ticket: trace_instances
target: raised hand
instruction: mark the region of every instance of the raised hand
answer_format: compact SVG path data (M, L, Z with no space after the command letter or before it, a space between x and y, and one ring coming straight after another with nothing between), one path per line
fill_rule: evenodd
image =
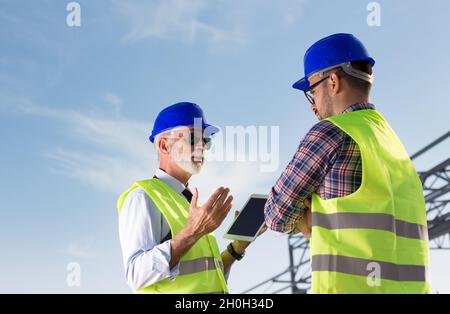
M233 197L228 195L230 190L228 188L220 187L212 194L204 205L198 207L198 191L196 187L191 201L189 218L187 226L193 234L201 236L208 234L218 228L226 217L232 206Z

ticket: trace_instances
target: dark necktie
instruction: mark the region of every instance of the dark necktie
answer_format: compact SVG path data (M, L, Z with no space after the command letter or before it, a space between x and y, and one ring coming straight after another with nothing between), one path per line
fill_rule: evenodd
M188 201L190 203L192 199L193 195L190 190L188 190L187 188L183 190L182 193L184 196Z

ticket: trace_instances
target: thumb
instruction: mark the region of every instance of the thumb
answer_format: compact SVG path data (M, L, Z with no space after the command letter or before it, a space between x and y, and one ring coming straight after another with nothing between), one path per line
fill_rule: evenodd
M304 205L310 209L311 207L311 200L308 198L304 200Z
M240 212L239 211L235 211L234 216L235 219L239 216Z
M191 203L190 204L196 207L197 207L198 199L198 190L199 189L195 188L191 201Z

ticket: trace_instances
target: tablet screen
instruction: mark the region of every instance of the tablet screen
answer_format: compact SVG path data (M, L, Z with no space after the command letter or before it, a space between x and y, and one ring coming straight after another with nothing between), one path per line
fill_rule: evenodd
M248 202L235 221L227 233L232 234L246 236L251 237L255 236L264 222L264 208L267 198L252 198Z

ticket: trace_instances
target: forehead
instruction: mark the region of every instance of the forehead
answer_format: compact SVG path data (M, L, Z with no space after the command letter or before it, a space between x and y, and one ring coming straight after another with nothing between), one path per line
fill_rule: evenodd
M323 73L321 72L317 72L308 77L308 81L309 81L311 87L313 85L324 77Z
M178 127L171 130L173 132L171 133L180 134L188 134L194 132L195 129L197 129L201 130L202 129L198 127L194 128L193 126L180 126L182 127Z

